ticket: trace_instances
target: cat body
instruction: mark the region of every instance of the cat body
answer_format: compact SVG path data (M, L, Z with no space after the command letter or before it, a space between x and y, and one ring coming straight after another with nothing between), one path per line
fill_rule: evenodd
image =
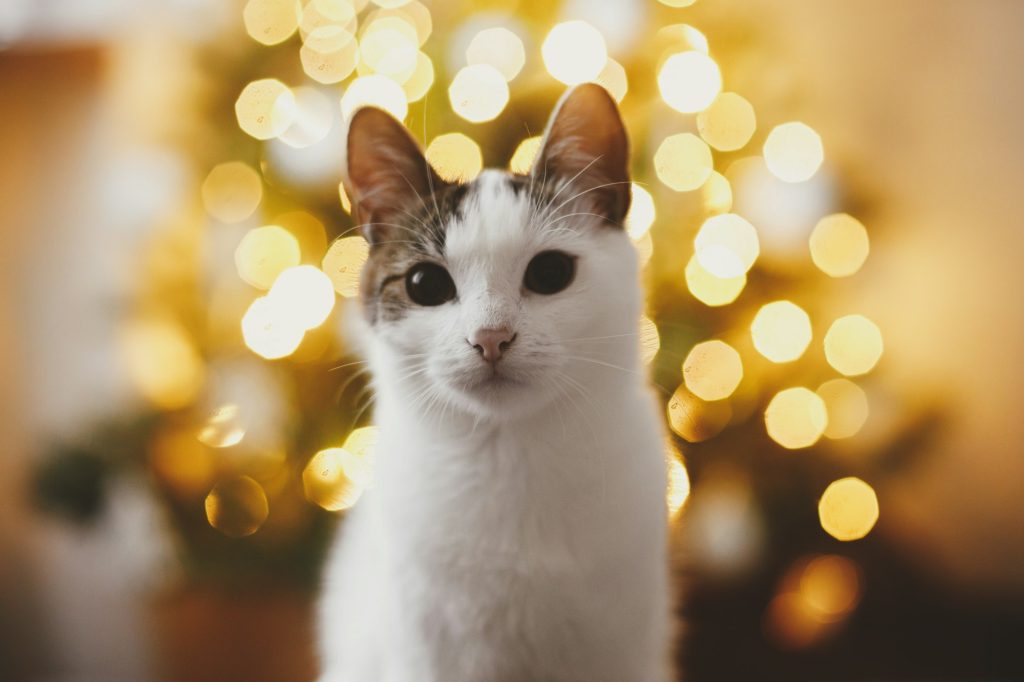
M535 172L529 177L487 170L467 186L443 183L381 112L354 117L349 130L348 182L371 244L371 257L363 276L362 337L376 395L375 419L381 431L375 454L374 485L348 513L325 569L319 633L324 682L455 682L545 680L663 682L668 679L669 601L667 579L664 436L655 401L646 387L636 331L641 309L636 254L621 224L629 200L616 177L625 174L626 142L612 101L598 86L581 86L568 94L554 114ZM397 174L405 181L381 190L383 179Z

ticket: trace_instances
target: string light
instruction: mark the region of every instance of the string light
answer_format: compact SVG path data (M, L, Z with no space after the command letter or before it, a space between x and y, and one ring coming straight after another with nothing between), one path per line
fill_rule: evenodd
M871 486L861 479L854 477L848 477L833 482L827 487L820 499L818 506L819 519L824 530L839 541L851 541L861 539L871 531L879 518L879 508L877 496Z
M621 103L628 91L628 77L625 68L617 61L609 57L606 62L604 67L595 79L595 81L603 86L613 97L617 102Z
M795 387L782 390L773 397L765 411L765 422L768 435L781 446L788 449L806 448L815 444L823 434L828 422L827 410L824 401L817 395L805 387Z
M648 232L656 217L656 210L654 200L650 193L640 185L632 182L631 187L632 197L629 211L625 219L625 226L630 238L636 241Z
M867 394L862 388L850 380L839 378L824 382L816 391L825 403L828 413L828 425L823 435L830 439L839 439L852 437L860 431L869 416L869 406Z
M409 103L421 100L428 93L434 82L435 74L433 63L425 53L419 51L416 56L416 63L410 77L401 85Z
M329 278L336 292L345 298L352 298L358 296L361 273L369 255L369 248L366 240L361 237L345 237L336 240L332 243L325 256L322 263L322 269Z
M703 401L688 390L684 384L679 386L671 397L667 405L667 411L669 426L675 433L688 442L693 443L708 440L722 431L732 418L732 411L728 401Z
M396 16L386 16L375 20L365 29L359 44L359 58L372 71L389 77L397 83L402 83L409 79L415 70L419 49L418 36L414 27L403 19Z
M247 33L251 38L264 45L274 45L283 42L293 35L298 27L299 16L296 10L299 5L292 0L249 0L243 10L243 20Z
M312 79L323 84L331 84L340 82L346 78L355 70L359 57L359 46L354 36L344 27L333 25L317 27L307 36L300 50L300 59L304 72Z
M298 265L284 270L273 283L268 295L280 312L288 318L284 324L305 332L324 323L329 316L335 304L336 297L331 279L320 269L311 265Z
M732 212L733 204L733 196L731 184L725 177L716 171L712 171L707 180L700 188L704 211L711 215Z
M510 161L509 167L512 172L523 174L529 173L540 148L542 141L542 136L535 136L524 139L517 147Z
M363 488L349 477L346 470L346 464L352 460L352 455L342 448L328 448L318 452L312 457L303 471L302 478L304 493L309 501L329 511L339 511L349 508L355 504L363 493Z
M685 277L689 291L696 299L711 307L715 307L727 305L735 301L744 288L747 280L745 274L731 278L719 278L704 269L695 255L690 258L685 269Z
M262 79L250 83L244 87L235 104L236 118L241 129L254 138L264 140L275 138L288 129L294 119L296 103L293 94L283 83L275 79Z
M756 117L752 105L740 95L730 92L725 92L718 95L708 107L697 115L697 124L701 137L712 147L721 151L734 151L742 148L749 142L756 129Z
M205 510L209 524L229 537L239 538L253 534L262 526L269 514L269 507L266 494L258 482L247 476L236 476L219 483L210 491L205 500Z
M884 346L880 330L872 321L861 315L848 315L838 319L831 325L824 338L824 348L827 361L831 366L844 375L851 376L866 374L873 369L881 357Z
M507 83L501 72L487 64L477 64L460 69L454 78L449 88L449 97L451 105L456 114L473 123L480 123L494 119L503 111L509 100L509 92Z
M482 169L483 165L482 153L478 145L469 137L461 133L447 133L435 137L427 147L425 154L427 160L443 179L451 181L469 181L476 177Z
M725 342L718 340L711 340L696 344L688 354L683 363L682 368L685 386L695 395L705 401L715 401L727 398L735 391L743 377L743 365L739 353Z
M546 68L553 77L567 85L574 85L596 79L603 69L608 58L606 44L603 36L596 28L582 20L574 20L558 24L553 27L542 44L542 57Z
M658 74L658 85L662 97L669 106L682 113L695 113L706 109L714 100L721 90L722 84L719 67L707 54L697 51L688 51L675 54L669 57L662 66Z
M275 280L285 269L298 265L301 259L301 250L297 239L284 228L276 225L269 225L248 231L235 250L234 259L239 277L248 284L259 289L269 290Z
M764 160L770 172L783 181L793 183L806 181L816 173L824 160L824 152L821 137L811 128L802 122L791 122L776 126L768 135L763 148Z
M246 430L240 418L240 411L238 405L230 403L217 408L206 421L197 435L198 440L206 445L216 448L225 448L234 446L241 442L245 435Z
M861 223L848 214L840 213L824 217L817 223L810 237L809 243L812 260L817 267L831 277L846 277L854 274L859 270L869 255L870 246L867 231Z
M343 116L350 117L353 112L360 107L369 105L383 109L400 121L404 121L408 111L408 104L405 93L401 86L385 76L377 74L358 77L350 83L341 99L341 108Z
M226 223L238 223L252 215L262 199L263 189L259 174L247 164L237 161L233 161L219 164L212 169L205 179L201 187L201 195L204 206L208 213L216 219Z
M486 64L491 66L500 72L506 81L511 81L519 74L525 64L526 55L522 40L512 31L503 27L492 27L479 32L471 39L465 54L468 65Z
M641 316L639 336L642 360L644 364L650 364L656 356L660 349L660 336L656 324L647 316Z
M276 301L265 295L253 301L242 318L241 327L244 341L247 347L259 356L269 360L280 359L292 354L300 346L306 331L295 324L285 309Z
M751 324L751 334L755 348L765 357L776 363L792 362L802 356L809 345L812 338L811 320L807 313L793 302L783 300L769 303L761 307Z
M666 459L667 469L667 484L666 501L670 520L676 518L689 497L691 486L689 476L678 450L670 444L667 449Z
M664 184L676 191L690 191L701 187L710 177L713 167L713 161L710 149L699 137L690 133L679 133L667 137L658 147L654 156L655 173Z
M729 279L742 276L752 267L760 252L759 242L755 228L743 218L735 214L728 213L710 217L703 223L694 240L696 258L704 269L713 275L722 279Z

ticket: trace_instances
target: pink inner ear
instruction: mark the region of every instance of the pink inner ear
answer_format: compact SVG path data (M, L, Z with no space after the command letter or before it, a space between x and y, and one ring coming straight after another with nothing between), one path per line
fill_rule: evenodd
M612 222L621 224L629 208L630 200L628 139L614 99L600 85L584 84L569 90L556 107L549 123L543 147L532 172L535 176L547 181L569 181L604 215Z
M426 160L417 142L402 125L387 113L374 107L363 107L352 114L347 135L346 188L353 205L353 214L363 227L363 235L372 243L394 238L395 225L403 215L445 184Z

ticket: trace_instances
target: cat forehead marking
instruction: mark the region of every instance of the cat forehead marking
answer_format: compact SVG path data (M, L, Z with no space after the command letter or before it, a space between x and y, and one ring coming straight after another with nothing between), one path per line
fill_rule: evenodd
M459 215L449 224L445 247L446 256L454 260L484 253L497 254L523 244L529 235L528 227L531 219L531 201L528 178L497 170L486 170L472 183Z

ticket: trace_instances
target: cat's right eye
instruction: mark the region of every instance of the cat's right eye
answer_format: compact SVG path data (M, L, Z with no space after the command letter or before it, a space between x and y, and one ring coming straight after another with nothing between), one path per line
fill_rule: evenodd
M414 266L407 272L405 280L406 290L411 300L419 305L426 306L436 306L441 305L453 299L456 293L455 285L448 271L443 267L435 263L423 262Z

